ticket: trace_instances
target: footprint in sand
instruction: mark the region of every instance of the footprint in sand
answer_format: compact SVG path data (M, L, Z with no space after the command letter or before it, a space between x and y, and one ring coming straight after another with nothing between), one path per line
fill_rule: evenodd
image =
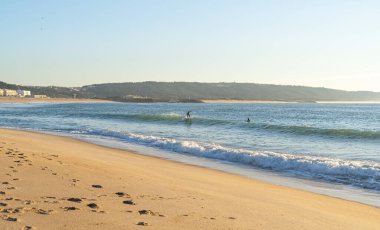
M80 198L68 198L67 200L72 202L81 203L82 201L82 199Z
M150 210L140 210L137 212L141 215L147 215L156 216L165 217L164 215L157 213L159 212L154 212Z
M115 194L120 197L124 197L128 198L132 197L130 195L123 192L116 192Z
M56 197L52 196L45 196L40 198L44 199L56 199Z
M104 188L100 185L98 185L94 184L96 185L92 185L93 188Z
M9 221L13 222L17 222L19 220L15 217L7 217L6 220Z
M71 206L72 207L65 207L61 208L65 210L63 211L70 211L81 210L79 208Z
M131 200L127 200L123 201L123 204L134 205L136 205L136 203L135 203Z
M97 209L100 207L95 203L91 203L87 205L89 207L93 209Z
M55 204L61 203L60 202L55 200L51 201L49 200L45 200L44 203Z
M31 205L37 203L35 201L29 200L25 200L21 202L26 205Z
M23 212L29 210L22 207L19 207L14 209L12 208L2 209L1 212L5 213L14 214L21 213L25 213Z
M61 203L55 199L57 199L58 198L51 196L44 196L46 197L41 197L41 199L45 200L42 202L47 203L54 204Z
M45 215L49 215L55 211L53 210L49 210L40 209L36 210L37 215L38 214Z
M143 226L149 226L149 223L141 221L142 222L137 222L136 225Z

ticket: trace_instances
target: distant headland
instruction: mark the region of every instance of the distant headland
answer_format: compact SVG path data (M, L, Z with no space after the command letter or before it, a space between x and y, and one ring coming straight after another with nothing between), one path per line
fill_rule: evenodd
M380 92L360 91L348 91L318 87L263 84L249 83L209 83L187 82L141 82L111 83L88 85L80 87L38 86L25 86L5 83L0 81L0 89L15 90L19 90L19 92L32 92L26 97L33 97L33 95L45 95L50 98L93 99L97 99L124 102L179 102L184 103L189 102L193 103L206 102L253 102L303 102L307 103L344 101L347 102L376 102L380 101ZM17 97L17 95L12 96Z

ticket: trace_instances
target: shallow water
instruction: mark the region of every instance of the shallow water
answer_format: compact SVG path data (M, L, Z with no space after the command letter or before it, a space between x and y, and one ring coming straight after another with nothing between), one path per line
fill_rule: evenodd
M153 150L164 151L168 154L193 156L218 161L234 163L234 167L249 168L268 171L283 175L328 183L334 186L341 185L380 193L380 104L188 104L166 103L144 104L110 103L78 103L76 104L0 104L0 126L56 133L82 138L101 140L111 140L115 143L128 143L135 146L146 146ZM192 111L192 121L185 121L184 116L187 111ZM244 122L249 116L251 123Z

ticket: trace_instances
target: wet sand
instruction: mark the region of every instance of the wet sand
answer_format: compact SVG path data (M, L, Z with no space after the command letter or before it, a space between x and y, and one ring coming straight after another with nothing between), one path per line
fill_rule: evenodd
M141 155L132 152L107 148L69 138L9 130L0 130L0 229L222 229L380 229L380 209L357 203L261 182L222 172Z

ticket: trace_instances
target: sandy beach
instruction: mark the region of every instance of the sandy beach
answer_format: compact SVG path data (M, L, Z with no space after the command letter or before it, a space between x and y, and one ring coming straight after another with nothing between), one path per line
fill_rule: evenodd
M274 104L281 103L296 103L298 102L284 101L279 101L261 100L242 100L218 99L210 99L208 100L202 100L203 103L276 103Z
M329 104L376 104L380 103L380 101L320 101L310 102L304 101L306 102L298 101L278 101L258 100L230 100L219 99L215 100L202 100L203 103L247 103L258 104L265 103L272 104L276 104L281 103L279 104L288 103L310 103Z
M109 102L111 101L96 99L80 99L60 98L30 98L12 97L0 97L0 103L88 103L105 102Z
M269 184L217 171L141 155L131 152L107 148L69 138L2 129L0 133L0 229L189 229L380 229L380 209L373 207L289 188Z

